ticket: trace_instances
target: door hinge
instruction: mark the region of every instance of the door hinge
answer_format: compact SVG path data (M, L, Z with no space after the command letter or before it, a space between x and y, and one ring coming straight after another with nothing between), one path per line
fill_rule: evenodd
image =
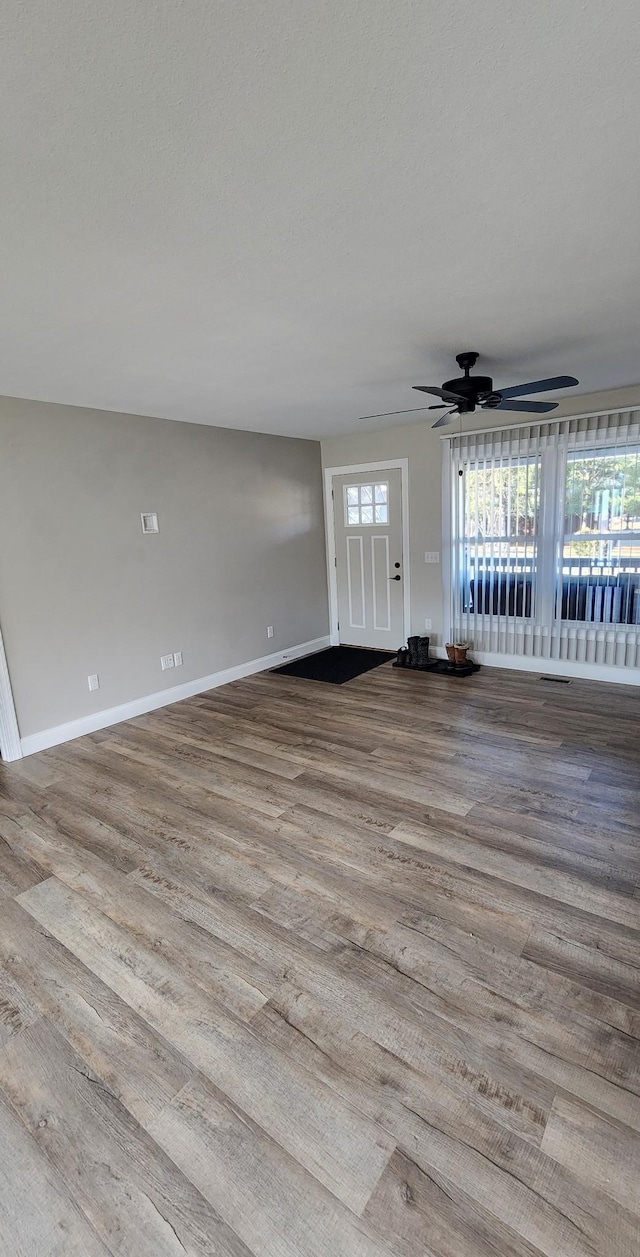
M334 566L338 567L337 566L337 558L338 557L334 556Z

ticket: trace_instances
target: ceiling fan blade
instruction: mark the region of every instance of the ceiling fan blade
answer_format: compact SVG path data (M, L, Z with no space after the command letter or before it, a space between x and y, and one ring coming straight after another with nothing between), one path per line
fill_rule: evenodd
M450 410L447 414L436 421L432 426L433 429L448 425L451 421L452 422L458 412L455 410Z
M426 386L412 386L415 390L424 392L441 397L446 402L457 404L465 400L462 396L438 387Z
M483 407L483 409L492 410L504 410L534 413L545 413L556 409L559 403L555 402L542 402L532 401L528 402L515 400L502 401L497 407Z
M401 414L410 413L432 409L432 407L421 407L419 408L411 408L408 410L401 410L393 412L384 412L381 414L368 415L359 417L358 421L366 420L381 417L388 417Z
M498 390L503 398L513 397L540 392L545 392L577 385L579 382L575 377L569 376L559 376L546 379Z

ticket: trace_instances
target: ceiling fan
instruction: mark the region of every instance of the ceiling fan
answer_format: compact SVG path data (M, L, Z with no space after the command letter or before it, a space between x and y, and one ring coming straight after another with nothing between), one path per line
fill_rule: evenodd
M549 391L578 385L578 380L571 376L558 376L497 390L493 389L493 380L487 376L471 376L470 371L476 364L479 354L472 351L457 354L456 361L465 374L460 378L446 381L441 388L433 386L412 386L415 390L437 396L442 399L441 403L430 406L361 417L368 419L425 410L446 409L447 413L431 425L435 428L447 425L457 415L474 413L475 408L505 410L532 413L545 413L557 408L558 402L527 401L511 400L530 394Z

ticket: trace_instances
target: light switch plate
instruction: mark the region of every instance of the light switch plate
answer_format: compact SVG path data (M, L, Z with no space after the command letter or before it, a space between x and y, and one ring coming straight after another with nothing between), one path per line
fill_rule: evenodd
M272 639L274 635L274 627L272 626L268 626L267 629L267 638Z
M173 654L169 654L161 657L161 666L162 670L166 670L175 666L174 662L174 658Z
M440 561L440 552L433 552L425 551L425 564L438 564Z
M182 666L183 662L183 656L181 651L176 651L173 656L175 668L176 667Z

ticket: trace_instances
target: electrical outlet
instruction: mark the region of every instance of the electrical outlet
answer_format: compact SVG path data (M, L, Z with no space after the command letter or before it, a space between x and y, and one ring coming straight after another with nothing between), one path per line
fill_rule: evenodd
M267 637L271 640L274 636L274 627L272 626L268 626L267 629Z
M426 630L431 630L432 628L432 619L427 617L426 619L425 617L425 622L424 626Z
M88 687L89 691L97 691L100 687L99 678L98 674L92 674L87 677L88 683Z
M161 666L162 670L166 670L175 666L174 662L174 658L173 654L169 654L161 657Z
M425 551L425 564L438 564L440 561L440 552L433 552Z
M177 667L182 666L183 662L183 656L181 651L174 652L173 658L174 660L174 666Z

